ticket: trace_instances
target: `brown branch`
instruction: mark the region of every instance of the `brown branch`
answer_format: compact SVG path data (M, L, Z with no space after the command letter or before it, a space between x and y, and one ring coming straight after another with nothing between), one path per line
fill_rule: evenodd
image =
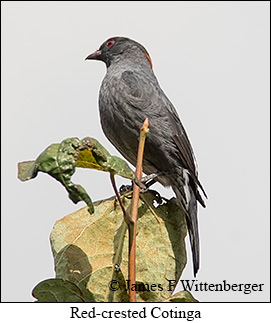
M119 203L121 208L124 215L124 219L128 226L128 227L133 224L133 221L130 215L126 210L121 199L117 189L115 181L114 176L111 172L110 175L111 182L114 190L114 191Z
M128 269L129 291L129 302L136 302L136 292L135 288L136 280L136 233L137 225L138 207L140 188L138 185L134 185L133 190L133 194L131 214L132 225L128 225L129 231L129 256ZM148 126L149 126L148 118L146 118L140 131L140 136L138 150L136 170L135 174L140 183L142 176L142 167L144 148L146 136L149 130Z
M149 125L148 118L146 118L140 131L140 134L138 150L137 162L135 174L135 184L133 187L133 195L131 207L131 216L126 210L121 199L115 183L114 175L110 172L110 177L113 188L119 203L124 215L124 219L127 224L128 228L129 238L128 275L129 287L129 302L136 302L136 292L135 288L136 280L136 231L137 223L138 207L140 188L145 186L141 183L142 173L142 167L144 148L146 136L149 130L148 125Z

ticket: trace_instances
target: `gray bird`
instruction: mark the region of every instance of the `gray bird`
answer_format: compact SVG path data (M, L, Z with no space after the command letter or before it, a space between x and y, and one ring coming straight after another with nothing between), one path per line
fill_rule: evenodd
M205 208L204 202L198 190L199 187L207 199L206 194L198 179L195 157L186 132L174 107L160 87L152 68L152 61L146 49L136 41L123 37L112 37L104 42L98 50L85 58L89 60L100 60L106 63L107 72L102 82L99 95L99 106L102 129L109 140L117 149L132 165L136 165L139 136L139 130L147 116L149 120L149 131L145 144L143 163L143 173L148 174L157 174L155 180L159 182L164 186L171 186L176 196L178 205L185 211L193 258L194 277L197 273L199 268L199 238L197 214L197 201Z

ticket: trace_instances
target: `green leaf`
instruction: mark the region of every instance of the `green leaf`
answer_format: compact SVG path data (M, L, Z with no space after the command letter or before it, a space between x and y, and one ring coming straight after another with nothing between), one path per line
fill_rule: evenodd
M18 163L18 177L21 181L25 181L33 178L36 177L37 173L37 170L35 161L24 161L26 162L22 162Z
M90 292L96 302L106 301L123 302L128 301L127 283L128 261L128 235L122 212L114 197L106 200L94 203L95 213L91 214L84 208L57 221L50 236L50 240L55 262L56 277L73 282L83 291ZM168 280L178 280L186 264L185 238L187 231L184 215L173 199L155 207L155 196L149 192L140 195L137 231L137 266L136 264L138 286L144 284L145 290L137 289L137 301L160 301L169 298L172 292L168 290ZM115 291L109 289L111 281L116 281L119 288ZM127 208L131 200L124 198L124 202ZM162 290L158 287L160 283Z
M87 137L82 140L83 149L82 149L79 154L77 163L77 167L86 168L91 168L112 173L113 175L117 174L125 178L133 180L134 178L134 173L125 161L118 157L110 155L108 151L94 138Z
M39 302L85 302L83 294L79 288L74 284L68 281L61 279L48 279L40 283L33 289L32 294Z
M52 144L43 152L39 156L35 161L22 162L18 163L18 178L23 181L25 181L36 177L39 171L47 173L53 177L65 187L69 194L69 198L75 203L83 201L88 205L90 213L94 212L93 204L90 197L81 185L77 185L71 182L71 176L74 174L76 167L91 168L108 172L119 175L126 178L133 179L134 175L133 172L125 161L117 157L111 156L105 148L95 139L87 137L82 140L76 138L72 138L64 140L59 144Z
M175 294L175 295L163 301L168 302L197 302L199 301L195 299L189 291L182 291Z

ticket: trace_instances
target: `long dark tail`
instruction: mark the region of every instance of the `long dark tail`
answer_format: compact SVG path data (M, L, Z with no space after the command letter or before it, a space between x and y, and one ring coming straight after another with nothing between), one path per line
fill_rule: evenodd
M193 257L193 261L194 277L196 277L196 275L199 269L200 256L199 245L199 231L198 227L197 210L197 201L193 191L190 189L191 198L186 216L187 225L188 229L191 247Z
M184 201L184 190L176 187L172 187L175 193L177 198L177 202L181 208L182 207L185 210L187 226L189 235L192 253L193 259L193 263L194 277L196 277L196 275L199 269L200 258L199 243L199 234L197 214L197 199L193 190L191 187L189 187L190 197L188 205Z

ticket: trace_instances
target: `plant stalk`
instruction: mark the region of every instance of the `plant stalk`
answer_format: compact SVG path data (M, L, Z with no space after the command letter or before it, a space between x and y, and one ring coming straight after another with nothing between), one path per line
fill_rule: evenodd
M136 288L135 290L136 282L136 236L137 224L138 208L140 189L139 185L134 185L133 190L133 194L131 212L131 218L132 222L128 225L129 233L129 252L128 269L129 291L129 302L136 302ZM137 161L135 174L139 181L141 181L142 175L142 171L143 167L142 167L144 148L146 137L149 130L148 126L149 126L148 118L146 118L140 131L140 134L138 150Z
M116 196L121 208L124 215L124 219L128 227L133 224L133 221L130 215L126 210L121 199L117 189L115 181L114 176L111 172L110 175L110 177L113 188Z

